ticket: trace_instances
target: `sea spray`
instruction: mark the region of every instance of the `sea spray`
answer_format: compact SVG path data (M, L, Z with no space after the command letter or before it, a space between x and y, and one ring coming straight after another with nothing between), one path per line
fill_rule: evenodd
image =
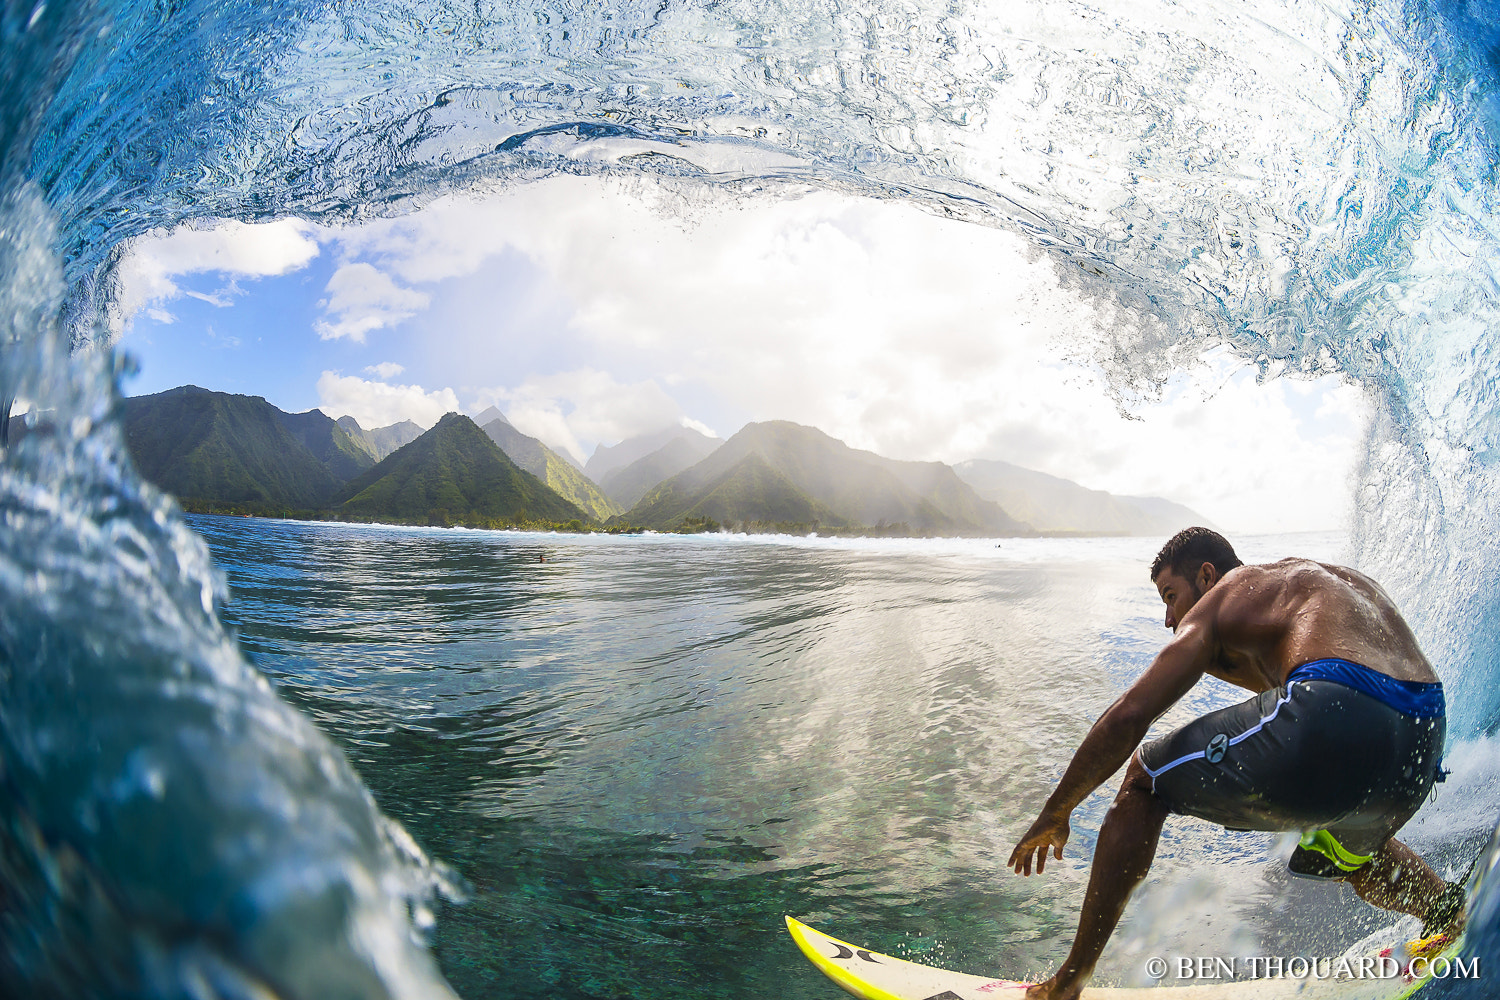
M91 340L75 343L64 317L65 292L54 213L25 182L0 198L0 395L26 411L13 421L0 472L0 785L0 872L6 919L0 922L0 980L9 992L38 998L96 995L349 998L449 996L420 938L431 896L453 885L396 824L381 815L342 755L247 663L216 614L225 589L201 539L186 527L171 501L132 475L114 415L111 353Z

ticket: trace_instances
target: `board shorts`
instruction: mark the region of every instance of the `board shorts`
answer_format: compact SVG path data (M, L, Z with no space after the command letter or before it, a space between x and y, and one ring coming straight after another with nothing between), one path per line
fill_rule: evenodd
M1304 836L1289 865L1294 874L1320 878L1342 878L1359 869L1422 805L1440 774L1445 732L1445 702L1441 683L1403 682L1349 661L1328 658L1301 665L1289 674L1285 687L1268 690L1240 704L1211 713L1139 748L1138 755L1153 783L1153 791L1174 813L1199 817L1233 830L1300 831Z

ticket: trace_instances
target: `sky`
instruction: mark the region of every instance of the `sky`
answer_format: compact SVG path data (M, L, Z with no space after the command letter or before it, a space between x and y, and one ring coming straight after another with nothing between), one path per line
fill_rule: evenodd
M1122 415L1097 369L1078 355L1102 321L1088 303L1058 285L1051 263L1008 232L929 215L916 207L828 192L704 205L601 178L561 177L497 193L440 200L411 215L335 230L293 218L256 226L233 222L138 239L121 268L123 326L118 346L139 364L125 391L137 396L187 384L263 397L281 409L353 416L367 429L409 418L426 427L450 410L473 414L497 405L517 428L584 462L595 447L681 423L726 439L750 421L780 419L815 426L852 446L908 460L1000 459L1117 494L1161 496L1187 505L1227 531L1253 533L1334 529L1346 522L1369 409L1359 390L1337 378L1257 380L1221 353Z

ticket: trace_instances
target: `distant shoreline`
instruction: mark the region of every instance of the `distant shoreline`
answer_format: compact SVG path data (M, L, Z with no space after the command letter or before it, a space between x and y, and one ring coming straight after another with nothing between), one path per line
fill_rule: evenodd
M757 523L754 527L745 529L695 526L690 529L664 530L632 525L592 525L574 521L560 523L537 521L503 522L497 519L484 524L458 519L447 522L359 518L347 516L308 516L311 512L284 512L208 509L208 505L178 501L184 513L199 516L228 517L313 523L422 528L459 528L468 530L510 531L586 535L731 535L769 537L778 536L832 538L908 539L1062 539L1156 537L1123 533L1103 533L1036 531L1027 534L1001 535L990 533L955 534L923 533L887 529L793 525L779 527Z

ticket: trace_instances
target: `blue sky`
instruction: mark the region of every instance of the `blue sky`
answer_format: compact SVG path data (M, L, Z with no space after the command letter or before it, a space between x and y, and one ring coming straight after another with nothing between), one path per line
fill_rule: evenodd
M1122 417L1087 357L1104 324L1090 305L1058 286L1048 261L1031 259L1020 239L1000 231L931 217L911 207L821 193L795 199L695 203L598 179L560 178L511 191L441 201L414 215L336 230L292 219L253 228L236 223L140 239L121 269L125 323L119 343L141 366L125 390L134 396L186 384L262 396L288 412L319 408L375 426L409 418L427 427L448 409L474 413L495 404L521 429L582 460L597 446L683 422L726 438L750 420L788 419L818 427L850 444L897 458L948 461L995 457L1117 493L1167 496L1229 528L1248 532L1334 528L1345 518L1367 410L1356 389L1334 380L1257 382L1221 355L1174 382L1162 399Z
M430 290L431 303L418 314L362 340L319 337L315 323L328 312L320 306L338 263L331 253L321 253L303 267L283 275L233 278L220 271L192 273L175 280L183 292L156 315L138 314L122 346L142 363L139 377L127 387L131 394L149 393L199 380L208 388L262 396L287 411L302 411L321 405L315 376L328 369L356 375L368 367L392 363L402 365L401 381L436 386L484 386L513 382L558 360L548 333L567 323L568 305L549 288L545 277L522 256L509 252L489 261L474 275L434 283ZM493 349L496 339L505 342L504 350ZM443 343L443 350L429 349L435 341Z

